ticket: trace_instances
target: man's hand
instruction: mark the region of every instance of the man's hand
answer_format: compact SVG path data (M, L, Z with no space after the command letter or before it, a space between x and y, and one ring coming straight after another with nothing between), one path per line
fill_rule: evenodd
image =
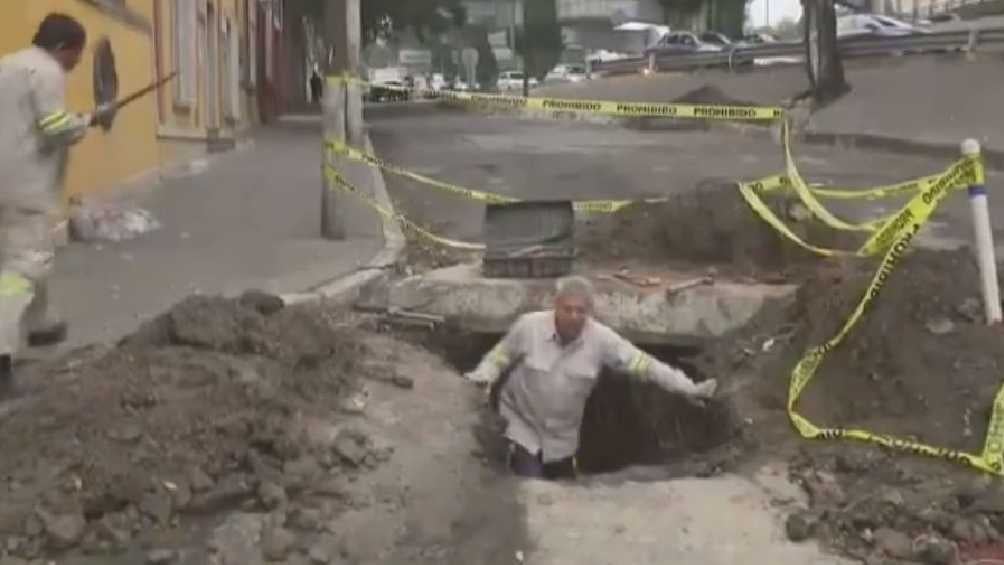
M105 103L98 106L90 116L90 125L91 127L108 124L110 127L110 121L117 109L113 103Z
M700 407L705 407L707 403L715 394L717 387L717 379L708 379L696 384L692 392L686 397L690 402Z

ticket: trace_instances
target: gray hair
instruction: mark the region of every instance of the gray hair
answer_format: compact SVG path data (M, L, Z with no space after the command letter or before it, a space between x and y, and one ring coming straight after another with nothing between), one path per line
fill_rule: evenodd
M595 292L594 286L590 280L581 276L567 276L559 279L556 283L555 289L557 298L568 296L575 296L585 298L591 304L593 304Z

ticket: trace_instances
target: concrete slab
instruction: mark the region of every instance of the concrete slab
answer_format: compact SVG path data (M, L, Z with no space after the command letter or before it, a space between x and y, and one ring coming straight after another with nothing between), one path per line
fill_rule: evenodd
M792 300L797 287L790 285L751 285L725 282L684 290L668 296L663 288L642 288L612 280L594 279L597 291L596 317L631 339L684 345L723 335L746 324L769 302ZM463 320L464 326L473 331L502 334L519 314L549 308L553 299L554 279L488 279L480 277L479 266L467 264L436 270L393 283L388 290L388 306Z
M773 565L841 565L853 562L834 556L824 554L815 543L793 544L786 539L783 526L783 512L775 507L771 496L755 483L741 476L725 475L711 479L685 479L654 483L629 482L618 485L578 485L530 481L520 484L519 497L527 512L527 526L532 546L525 551L524 563L536 565L601 565L628 563L635 565L663 565L669 563L699 563L703 565L733 565L739 563L769 563Z

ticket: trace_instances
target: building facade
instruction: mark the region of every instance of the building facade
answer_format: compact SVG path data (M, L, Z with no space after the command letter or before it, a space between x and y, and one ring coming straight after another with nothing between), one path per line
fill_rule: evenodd
M91 111L104 93L98 88L99 76L116 83L118 97L125 96L174 71L179 74L156 92L136 100L119 112L111 130L94 129L71 153L67 175L67 195L97 193L149 178L165 167L195 158L209 151L232 147L237 139L265 117L275 116L283 110L283 68L281 64L282 0L4 0L0 22L0 56L28 46L39 23L49 12L62 12L78 19L87 28L89 44L80 65L68 78L68 107L79 112Z
M95 107L94 75L96 64L94 45L100 38L106 38L114 55L119 92L125 94L148 85L156 78L152 63L153 37L151 24L153 17L153 3L141 0L113 0L109 2L76 0L4 0L0 22L0 56L28 47L40 21L50 12L62 12L77 18L87 28L89 45L77 69L69 76L67 105L73 111L88 112ZM157 139L156 100L153 95L138 100L118 113L111 131L95 129L72 151L67 174L67 189L70 195L92 193L108 189L157 167L166 158Z

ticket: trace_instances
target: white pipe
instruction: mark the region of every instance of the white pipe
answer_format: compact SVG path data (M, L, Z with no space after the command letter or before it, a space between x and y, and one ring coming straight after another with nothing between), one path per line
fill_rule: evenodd
M970 185L968 190L971 207L975 244L981 278L985 314L988 325L1002 322L1002 310L998 282L998 277L992 231L990 220L985 182L981 175ZM974 139L967 139L961 145L961 151L964 157L979 157L981 150L978 141Z

